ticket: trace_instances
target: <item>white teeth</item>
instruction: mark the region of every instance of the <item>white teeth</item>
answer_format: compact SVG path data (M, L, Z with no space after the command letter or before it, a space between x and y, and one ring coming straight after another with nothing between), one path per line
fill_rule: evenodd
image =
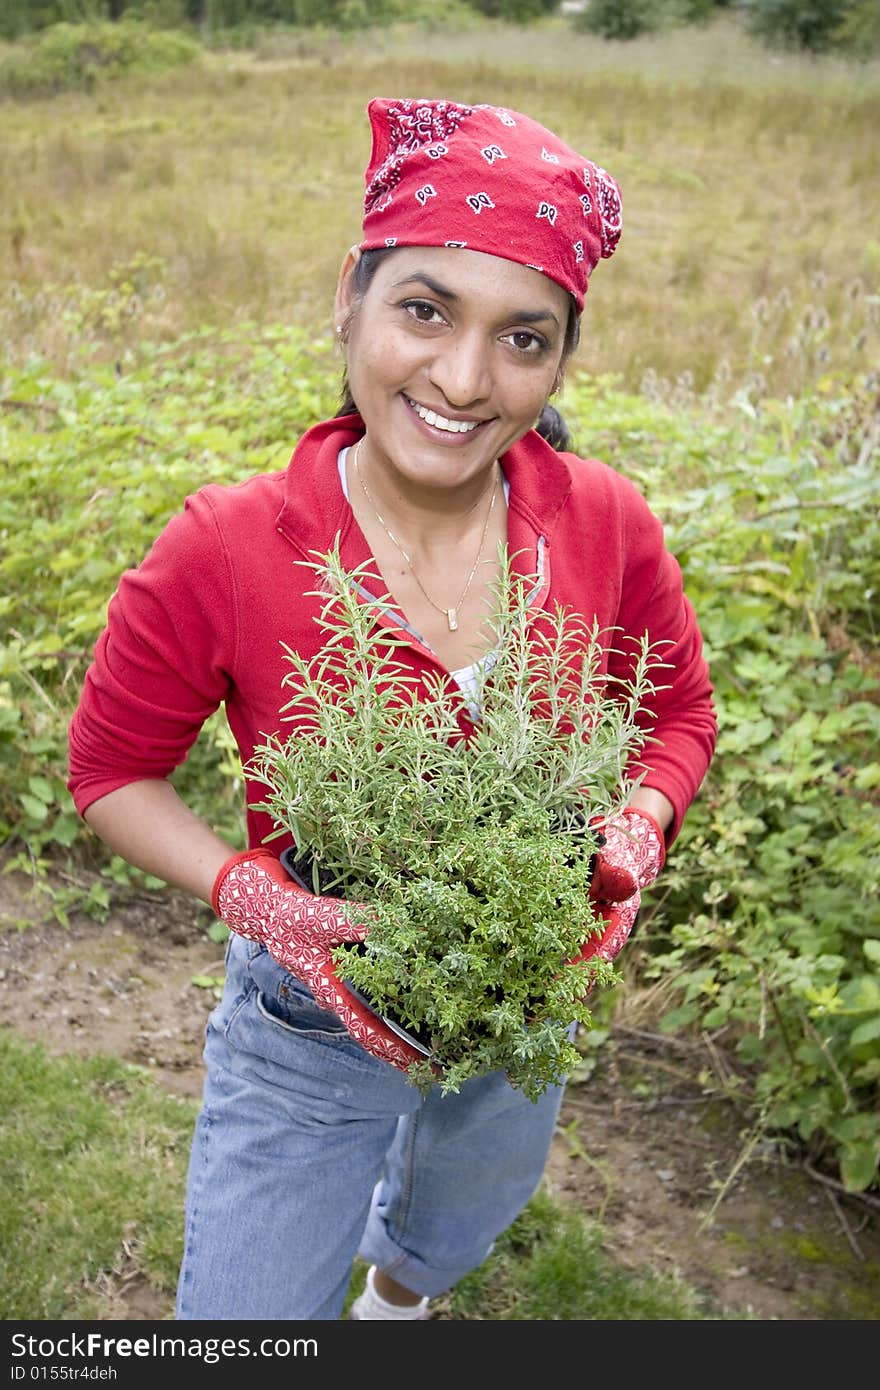
M417 414L429 425L454 433L466 433L475 429L480 421L460 421L450 420L420 405L407 397L408 402Z

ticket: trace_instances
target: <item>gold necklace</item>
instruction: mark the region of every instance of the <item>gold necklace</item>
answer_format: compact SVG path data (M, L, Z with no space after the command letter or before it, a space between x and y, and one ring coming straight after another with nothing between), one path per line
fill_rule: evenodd
M490 503L487 512L476 557L464 587L455 606L451 607L443 607L436 603L426 591L417 574L410 556L390 529L379 512L359 469L359 457L363 436L356 444L352 454L352 460L355 474L366 499L383 529L406 562L420 590L431 606L446 617L450 632L456 631L459 625L458 614L468 593L480 560L494 506L497 493L497 475L493 474ZM470 515L482 498L478 500L464 515Z

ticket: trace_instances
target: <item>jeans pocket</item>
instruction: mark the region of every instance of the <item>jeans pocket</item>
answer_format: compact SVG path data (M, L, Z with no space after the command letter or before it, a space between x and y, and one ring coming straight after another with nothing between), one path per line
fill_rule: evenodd
M349 1036L348 1031L339 1016L318 1004L308 987L277 962L264 948L250 960L249 969L251 979L257 990L256 1003L257 1011L266 1022L294 1032L314 1037L336 1038Z

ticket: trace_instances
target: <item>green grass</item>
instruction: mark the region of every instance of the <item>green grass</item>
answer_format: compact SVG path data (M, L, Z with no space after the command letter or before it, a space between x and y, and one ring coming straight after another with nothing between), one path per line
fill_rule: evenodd
M182 1244L185 1169L196 1105L166 1094L140 1070L110 1058L54 1058L6 1030L0 1033L0 1065L4 1087L4 1115L0 1130L0 1314L4 1320L67 1320L125 1316L106 1302L120 1273L139 1276L152 1289L159 1317L170 1317ZM459 1319L661 1319L706 1317L694 1292L665 1277L621 1271L601 1251L601 1229L586 1223L574 1210L560 1208L542 1191L503 1236L485 1266L462 1281L442 1303L447 1315ZM345 1309L363 1286L365 1267L358 1261Z
M139 1070L110 1057L51 1060L41 1048L24 1044L7 1030L0 1033L0 1070L3 1076L4 1101L0 1143L0 1317L6 1320L86 1319L102 1315L101 1284L123 1260L171 1302L176 1282L182 1227L182 1196L186 1163L195 1112L192 1104L163 1093Z
M602 1227L584 1220L576 1210L557 1206L548 1194L540 1191L507 1231L499 1238L489 1262L457 1284L450 1298L450 1313L453 1318L479 1318L485 1320L696 1320L719 1316L705 1309L697 1293L676 1278L645 1270L640 1273L622 1270L602 1249Z

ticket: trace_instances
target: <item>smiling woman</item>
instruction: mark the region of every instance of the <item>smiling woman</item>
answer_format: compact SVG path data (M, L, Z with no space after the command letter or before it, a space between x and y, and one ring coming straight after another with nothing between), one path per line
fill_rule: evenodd
M357 248L345 258L336 299L347 342L349 391L366 430L347 464L347 490L355 515L396 601L450 671L481 655L490 638L484 624L499 575L499 544L506 539L504 476L499 460L534 424L560 376L565 350L570 297L562 287L533 269L476 251L431 247L406 247L385 253L364 292L356 289Z
M658 521L632 484L602 463L556 451L536 429L576 341L590 275L621 235L621 196L611 176L526 115L489 105L377 99L368 106L374 144L367 169L362 241L342 258L335 305L336 330L346 358L346 397L341 414L308 430L283 472L199 490L163 531L140 566L120 579L70 731L70 786L78 809L99 836L136 866L209 902L231 929L224 994L207 1027L204 1103L192 1149L178 1319L338 1319L358 1250L371 1266L366 1289L354 1306L357 1319L429 1318L429 1301L481 1262L540 1182L561 1101L560 1085L528 1100L502 1073L473 1077L455 1094L419 1090L408 1077L414 1050L336 976L333 949L370 934L342 900L309 893L287 874L280 857L292 845L261 806L263 788L248 774L248 849L237 854L184 805L167 779L222 702L247 772L257 745L282 733L285 651L320 661L322 596L314 592L313 559L334 550L347 575L356 573L355 604L393 631L394 651L416 700L441 686L461 695L455 737L468 738L481 716L471 701L475 674L497 640L489 610L502 560L523 581L538 635L561 609L579 617L584 634L600 633L597 677L611 693L626 688L638 644L661 646L666 670L651 709L652 741L639 757L635 791L619 815L603 819L590 894L607 926L585 952L610 961L622 947L708 766L716 734L711 689L697 624ZM537 943L517 940L525 960Z

